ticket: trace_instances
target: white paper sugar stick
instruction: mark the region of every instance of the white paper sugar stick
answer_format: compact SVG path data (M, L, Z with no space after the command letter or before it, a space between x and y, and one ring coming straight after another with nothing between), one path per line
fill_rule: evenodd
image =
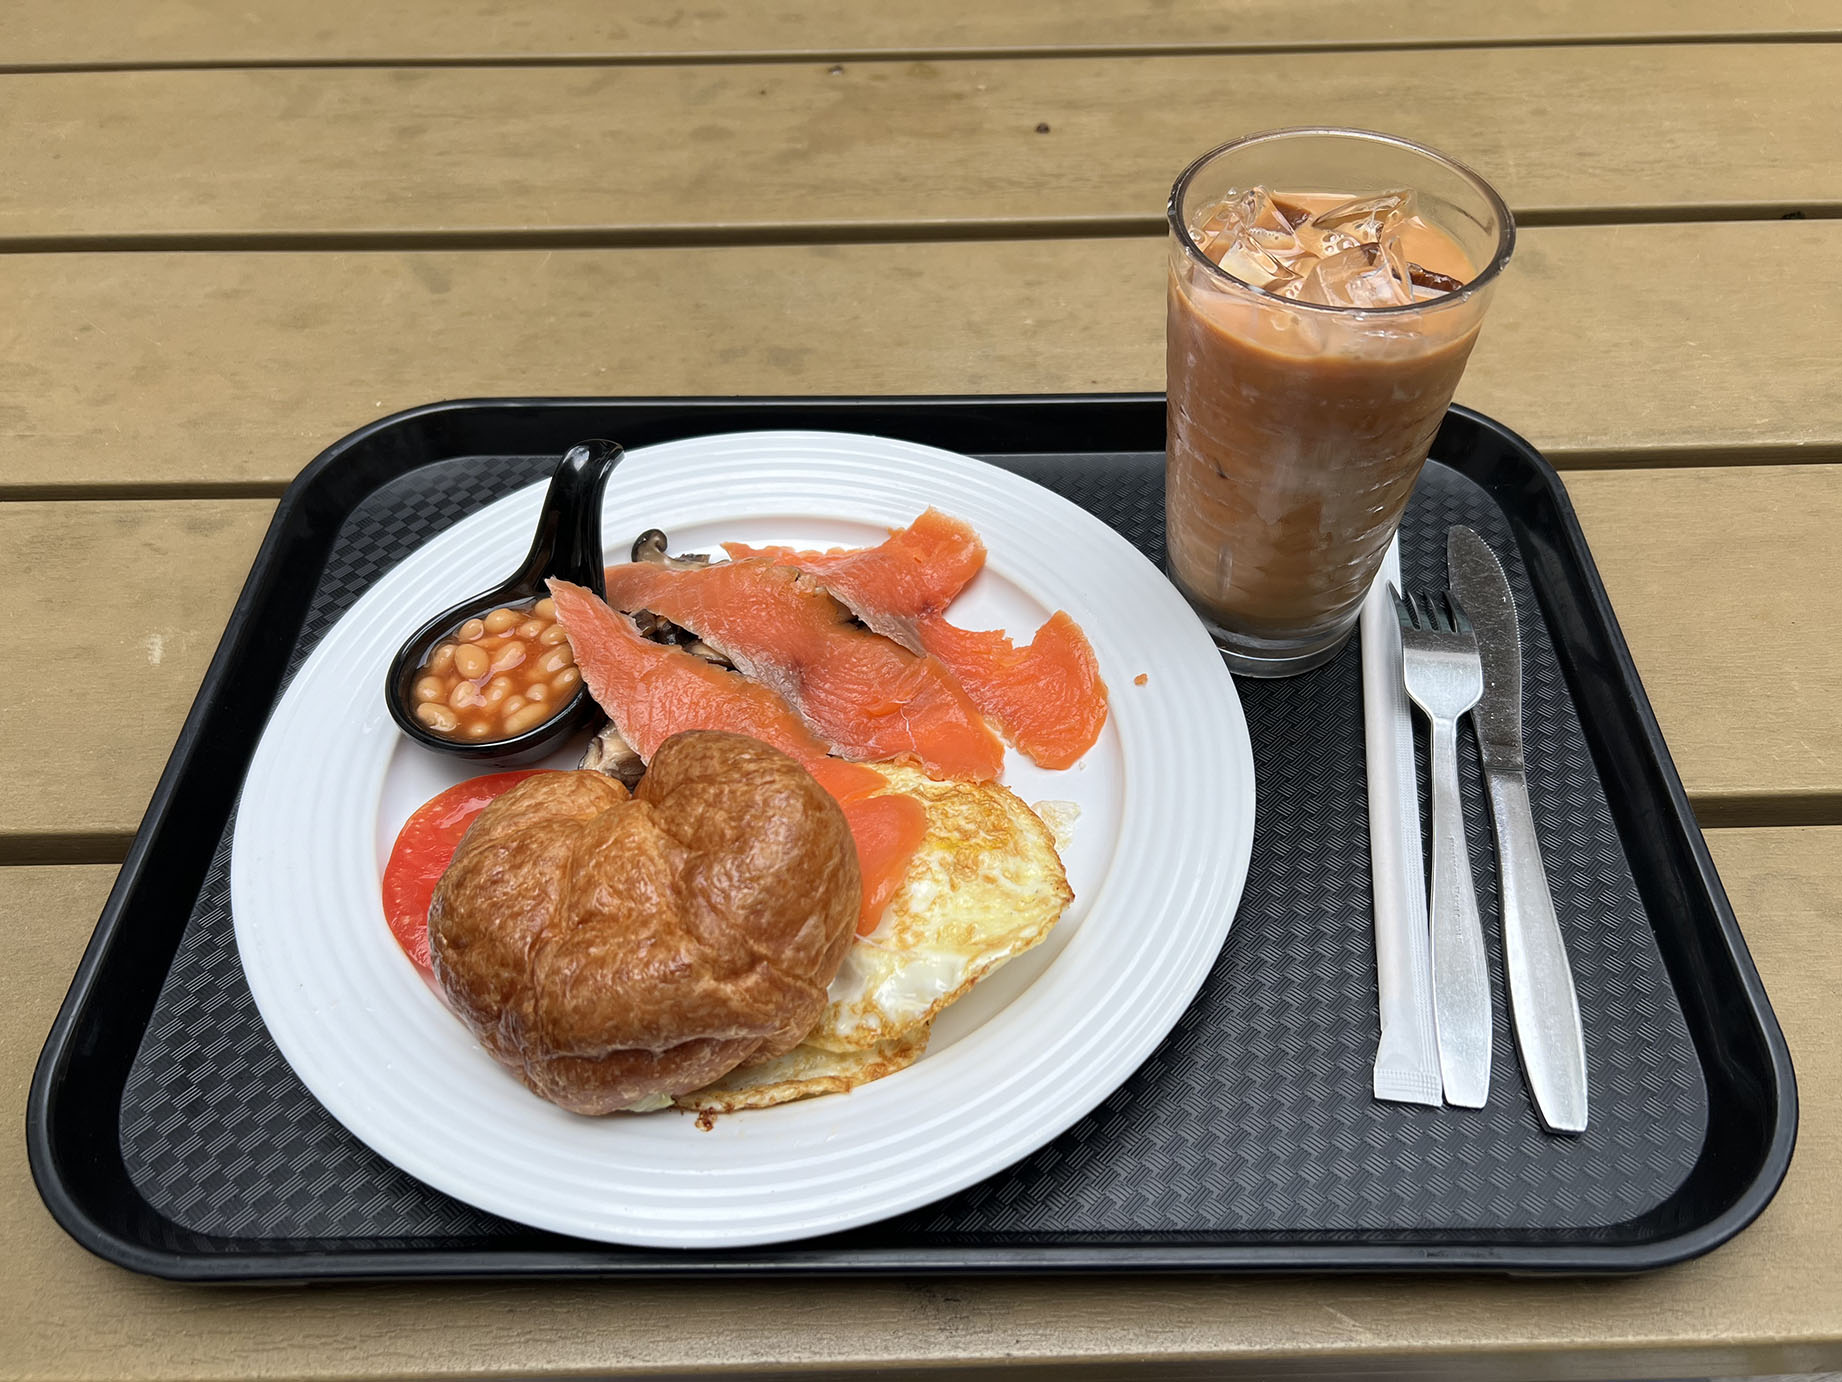
M1443 1100L1431 990L1429 933L1412 724L1403 682L1400 632L1391 597L1401 584L1398 539L1390 547L1361 611L1360 625L1375 941L1381 1033L1373 1073L1373 1092L1376 1099L1437 1105Z

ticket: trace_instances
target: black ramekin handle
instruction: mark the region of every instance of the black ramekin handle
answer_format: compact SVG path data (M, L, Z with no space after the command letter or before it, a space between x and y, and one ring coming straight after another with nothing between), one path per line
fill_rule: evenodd
M601 537L601 498L608 478L624 456L623 447L611 441L591 438L572 447L563 457L548 487L530 550L515 580L539 583L544 577L559 576L605 596L604 558Z

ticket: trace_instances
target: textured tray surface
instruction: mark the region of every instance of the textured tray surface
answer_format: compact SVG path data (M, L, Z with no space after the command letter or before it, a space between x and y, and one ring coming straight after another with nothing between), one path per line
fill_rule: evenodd
M1549 1138L1538 1129L1520 1079L1501 984L1495 871L1475 755L1464 755L1467 819L1496 992L1495 1064L1490 1105L1476 1113L1375 1103L1368 1091L1376 1022L1358 649L1355 640L1324 670L1280 683L1240 682L1254 748L1260 803L1251 873L1230 941L1198 1001L1138 1075L1064 1136L1003 1174L938 1204L850 1236L854 1242L889 1245L1202 1239L1239 1235L1328 1239L1444 1233L1489 1238L1563 1230L1586 1239L1667 1199L1696 1161L1708 1118L1704 1080L1539 609L1501 511L1482 489L1438 463L1427 466L1402 529L1404 577L1415 588L1444 587L1444 531L1458 521L1476 528L1505 561L1523 625L1531 798L1580 995L1592 1088L1592 1127L1582 1139ZM119 1134L130 1177L154 1209L186 1230L249 1240L411 1239L479 1248L530 1233L444 1197L378 1158L330 1118L293 1076L266 1033L241 975L228 911L228 829L164 984L124 1094ZM321 579L293 666L379 574L454 520L545 474L553 459L485 457L429 464L371 494L346 520ZM1160 454L1088 455L1002 461L1098 514L1161 564L1164 553Z

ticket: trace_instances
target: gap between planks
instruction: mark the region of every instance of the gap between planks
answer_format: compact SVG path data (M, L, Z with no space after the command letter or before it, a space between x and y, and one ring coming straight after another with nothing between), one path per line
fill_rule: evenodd
M1665 448L1567 452L1551 449L1542 453L1558 472L1730 468L1742 466L1792 466L1842 463L1842 442L1799 446L1770 445L1702 446L1678 449ZM231 480L219 481L0 484L0 504L21 503L108 501L169 501L241 499L280 499L290 484L283 480ZM827 395L812 395L810 402L824 402Z
M1061 58L1113 58L1237 56L1299 54L1734 44L1842 43L1842 33L1828 29L1742 32L1644 33L1515 38L1277 41L1238 43L1159 43L1110 45L932 46L848 49L700 51L672 50L633 53L410 56L327 58L118 60L88 62L0 63L0 75L221 70L300 70L360 68L455 68L683 66L925 61L1050 60Z
M0 868L57 865L118 865L123 862L134 837L129 834L65 834L0 836Z
M835 222L652 225L636 227L548 227L489 230L164 232L0 236L0 254L204 252L273 253L319 252L705 248L1143 238L1161 236L1166 228L1162 214L1103 217L1070 216L1046 220L965 220L879 223ZM1515 213L1517 228L1689 224L1842 218L1842 202L1817 200L1804 202L1713 203L1692 205L1526 208Z

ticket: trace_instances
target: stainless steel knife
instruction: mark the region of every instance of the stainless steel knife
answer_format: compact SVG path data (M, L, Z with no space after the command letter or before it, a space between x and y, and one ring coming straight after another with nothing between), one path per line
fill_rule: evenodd
M1472 712L1496 836L1508 994L1515 1036L1536 1111L1549 1131L1580 1132L1587 1126L1588 1106L1584 1043L1574 983L1540 855L1529 802L1522 737L1521 650L1515 607L1502 566L1488 545L1470 528L1455 525L1448 532L1448 581L1475 627L1485 680L1484 695Z

